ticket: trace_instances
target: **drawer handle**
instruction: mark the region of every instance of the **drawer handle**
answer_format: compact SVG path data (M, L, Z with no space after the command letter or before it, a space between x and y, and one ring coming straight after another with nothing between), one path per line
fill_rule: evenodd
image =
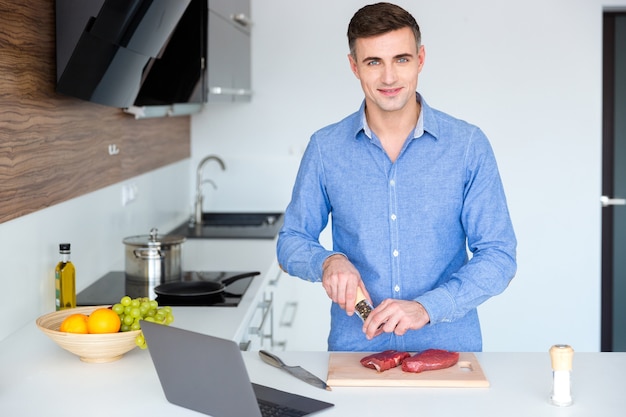
M276 275L275 279L272 280L268 282L268 285L273 286L277 286L282 274L282 270L281 272L280 269Z
M232 14L231 18L234 22L244 27L248 27L252 26L252 20L244 13L237 13L233 15Z
M275 351L277 348L284 351L286 350L287 343L286 339L285 341L275 342L273 343L272 347Z
M260 303L257 308L263 309L264 310L261 322L258 327L249 327L249 333L254 335L258 335L263 336L263 329L272 307L272 300L267 300Z
M298 302L288 302L284 306L279 323L281 327L286 327L291 328L295 321L298 306ZM291 312L290 317L287 313Z
M209 87L209 94L218 95L224 95L245 96L252 96L252 90L243 88L234 88L214 86L215 87Z

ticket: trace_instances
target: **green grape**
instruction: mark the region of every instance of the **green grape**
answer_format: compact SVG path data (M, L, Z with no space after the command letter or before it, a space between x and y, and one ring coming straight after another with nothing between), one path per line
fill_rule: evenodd
M145 316L150 309L150 304L151 303L143 301L145 302L142 302L139 308L142 316Z
M129 315L125 315L123 321L123 323L129 326L131 326L133 323L135 319L133 316Z
M142 349L145 349L147 346L145 339L145 338L141 332L135 339L135 341L136 345Z
M131 316L135 318L141 318L142 316L141 311L139 307L133 307L132 309L131 307L130 316Z
M153 322L165 325L169 325L175 320L170 306L159 307L158 302L147 297L138 297L133 299L129 296L125 296L120 299L120 302L115 304L110 308L118 314L122 323L120 328L120 332L137 331L141 330L141 320ZM147 344L141 331L135 340L135 344L142 349L147 349Z

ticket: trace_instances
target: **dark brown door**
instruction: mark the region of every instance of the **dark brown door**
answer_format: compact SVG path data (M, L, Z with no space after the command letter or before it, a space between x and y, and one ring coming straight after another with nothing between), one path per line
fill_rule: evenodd
M602 195L601 199L602 209L602 330L601 351L626 351L626 12L605 12L603 28L603 160Z

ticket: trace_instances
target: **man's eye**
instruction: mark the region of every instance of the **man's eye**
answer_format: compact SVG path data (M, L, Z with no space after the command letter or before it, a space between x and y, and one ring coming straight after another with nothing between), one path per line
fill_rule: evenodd
M379 65L380 62L376 60L371 60L369 61L368 61L367 65L372 66Z
M408 58L402 57L404 58L399 58L398 61L400 63L404 63L409 62Z

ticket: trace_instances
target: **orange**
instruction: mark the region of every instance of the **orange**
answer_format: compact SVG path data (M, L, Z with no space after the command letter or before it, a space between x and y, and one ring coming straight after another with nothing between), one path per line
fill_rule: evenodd
M87 323L88 317L83 314L76 313L68 316L63 320L60 326L60 332L79 333L88 333Z
M92 334L111 333L115 333L119 331L121 326L121 321L119 315L112 310L107 308L98 308L91 313L87 321L87 326L88 332Z

